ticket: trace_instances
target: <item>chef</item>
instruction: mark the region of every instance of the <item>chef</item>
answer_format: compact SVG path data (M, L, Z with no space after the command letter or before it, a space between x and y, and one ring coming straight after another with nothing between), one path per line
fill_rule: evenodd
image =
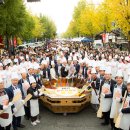
M21 98L16 102L14 104L15 108L13 110L14 114L13 119L13 124L12 122L14 130L17 130L17 127L23 128L26 127L22 124L21 123L21 117L25 115L24 104L24 99L23 101L24 96L23 91L21 87L18 83L19 79L19 75L15 72L13 72L11 76L11 80L12 84L7 90L10 98L13 99L13 97L17 95L17 94L21 94ZM20 108L18 107L21 106Z
M22 68L20 71L21 75L21 79L19 81L19 86L20 84L23 91L23 98L25 99L27 95L27 91L30 86L29 82L27 78L27 73L26 69ZM30 117L30 111L27 105L27 104L24 105L25 111L25 117L28 121Z
M40 120L38 119L39 111L39 99L38 101L40 95L41 97L42 93L41 95L38 90L38 86L36 82L36 81L32 75L30 78L29 76L30 84L30 88L27 90L27 94L31 94L32 96L32 97L28 103L28 104L30 108L31 119L31 123L34 127L35 126L39 123L40 123Z
M126 86L123 81L123 75L122 71L118 71L116 75L116 81L117 83L114 87L113 97L111 109L110 116L111 126L113 130L117 130L117 128L115 128L114 119L115 117L116 119L116 115L117 117L119 113L118 113L121 107L122 99L124 97L125 89L126 91Z
M97 110L97 106L99 103L99 99L98 101L99 97L99 92L100 84L100 80L97 76L97 72L96 72L95 68L92 68L91 75L91 79L92 83L91 81L92 91L91 102L94 109Z
M54 61L51 61L51 70L50 68L51 79L57 80L56 72L55 68L55 64Z
M10 130L11 129L12 117L12 113L11 106L13 105L12 102L9 102L10 100L8 95L4 87L4 82L0 77L0 113L3 109L5 115L6 113L8 117L7 119L3 117L1 117L2 114L0 114L0 126L0 130Z
M103 121L102 125L109 125L110 117L110 111L112 102L113 90L116 83L116 80L115 82L112 78L111 80L112 75L111 68L108 67L105 72L104 80L101 82L100 91L100 98L102 110L104 119L104 123Z
M124 106L123 107L120 111L123 115L121 119L121 121L120 128L124 130L130 130L130 79L128 79L127 84L127 94L126 99L122 99L125 100Z

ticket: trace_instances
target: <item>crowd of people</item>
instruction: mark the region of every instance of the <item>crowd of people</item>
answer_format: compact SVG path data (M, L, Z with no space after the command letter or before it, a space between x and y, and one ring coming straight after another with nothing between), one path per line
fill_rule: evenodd
M30 47L19 50L15 50L15 55L11 55L6 51L4 51L0 58L0 130L10 130L12 125L14 130L25 127L21 122L21 117L25 116L25 119L30 120L32 125L35 126L40 123L39 114L39 97L44 94L38 89L44 88L44 82L42 82L42 79L47 79L45 80L51 81L52 79L57 80L61 77L69 79L70 78L76 78L85 80L89 82L92 89L91 103L96 111L101 108L103 115L101 119L105 121L101 124L104 126L110 124L112 130L130 130L130 56L128 52L124 52L114 49L109 46L98 49L95 49L91 46L87 47L87 46L81 43L63 42L53 41L45 46L41 47L32 48ZM123 115L121 119L120 126L119 128L116 128L115 123L115 119L119 113ZM26 103L24 99L26 98L28 94L32 95L31 99ZM13 102L14 97L19 94L21 95L19 99L15 102Z

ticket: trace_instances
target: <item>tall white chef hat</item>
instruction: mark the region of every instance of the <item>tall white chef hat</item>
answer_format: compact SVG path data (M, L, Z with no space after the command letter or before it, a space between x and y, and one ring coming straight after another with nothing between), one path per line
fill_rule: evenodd
M96 74L97 73L95 68L92 68L92 69L91 73L94 74Z
M30 69L34 69L34 66L30 63L28 67L28 71Z
M15 58L14 61L16 63L18 63L18 59Z
M36 83L36 81L34 77L32 76L29 77L30 85L32 83Z
M116 77L124 77L123 74L124 73L120 70L118 71L117 72Z
M72 61L72 58L70 57L69 56L68 61Z
M38 65L37 63L34 67L35 70L40 69L39 63Z
M51 65L55 65L54 61L51 61Z
M106 68L105 66L104 66L100 66L100 70L104 70L105 72Z
M105 73L106 74L112 74L111 67L107 67Z
M0 66L3 66L2 62L1 64L0 62Z
M26 69L22 68L20 71L21 74L26 73L27 73Z
M129 61L130 60L128 56L126 56L125 59L127 61Z
M127 81L127 84L130 84L130 77Z
M14 79L19 79L19 77L18 73L14 72L13 72L11 76L11 80Z

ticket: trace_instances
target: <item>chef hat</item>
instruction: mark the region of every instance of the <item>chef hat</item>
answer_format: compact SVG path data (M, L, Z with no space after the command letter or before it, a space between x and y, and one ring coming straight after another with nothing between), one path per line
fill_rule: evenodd
M68 61L72 61L72 58L70 57L69 56Z
M18 63L18 59L14 59L14 62L17 63Z
M54 61L51 61L51 65L55 65Z
M101 56L103 59L105 57L103 53Z
M100 70L104 70L105 71L106 70L105 66L100 66Z
M89 62L88 65L90 67L94 66L93 65L92 62Z
M34 69L34 67L31 63L30 65L29 63L28 70L30 69Z
M118 58L118 55L115 55L115 58Z
M127 84L130 84L130 77L127 81Z
M35 83L36 83L36 81L34 77L32 76L29 77L30 84Z
M107 67L105 73L106 74L112 74L111 68L109 67Z
M30 56L26 55L26 59L29 59L29 57Z
M14 79L19 79L18 73L14 72L13 72L11 76L11 80Z
M39 64L36 64L34 67L35 71L36 70L40 68Z
M109 56L109 60L112 60L112 56Z
M24 57L22 56L19 58L22 60L24 60Z
M127 55L125 58L126 61L129 61L129 57Z
M77 61L77 57L73 57L73 61Z
M92 68L91 74L96 74L97 73L95 69L96 68Z
M0 83L3 83L4 82L2 78L0 78Z
M0 66L3 66L2 62L1 64L0 62Z
M79 64L82 64L83 62L83 60L81 58L79 61Z
M20 71L21 75L23 73L27 73L26 69L22 68Z
M121 70L117 71L116 77L123 77L123 74Z
M49 62L49 57L46 57L46 61Z

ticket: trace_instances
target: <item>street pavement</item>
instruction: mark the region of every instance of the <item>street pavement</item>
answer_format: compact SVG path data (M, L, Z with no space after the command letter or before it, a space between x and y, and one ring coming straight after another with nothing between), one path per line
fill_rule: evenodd
M24 119L22 123L26 125L26 128L23 130L110 130L110 126L102 126L100 125L103 120L96 117L96 114L93 109L89 106L82 111L78 113L72 114L68 114L67 116L63 116L63 114L55 114L50 111L41 104L40 107L40 109L41 123L36 126L33 126L29 123L31 122Z

